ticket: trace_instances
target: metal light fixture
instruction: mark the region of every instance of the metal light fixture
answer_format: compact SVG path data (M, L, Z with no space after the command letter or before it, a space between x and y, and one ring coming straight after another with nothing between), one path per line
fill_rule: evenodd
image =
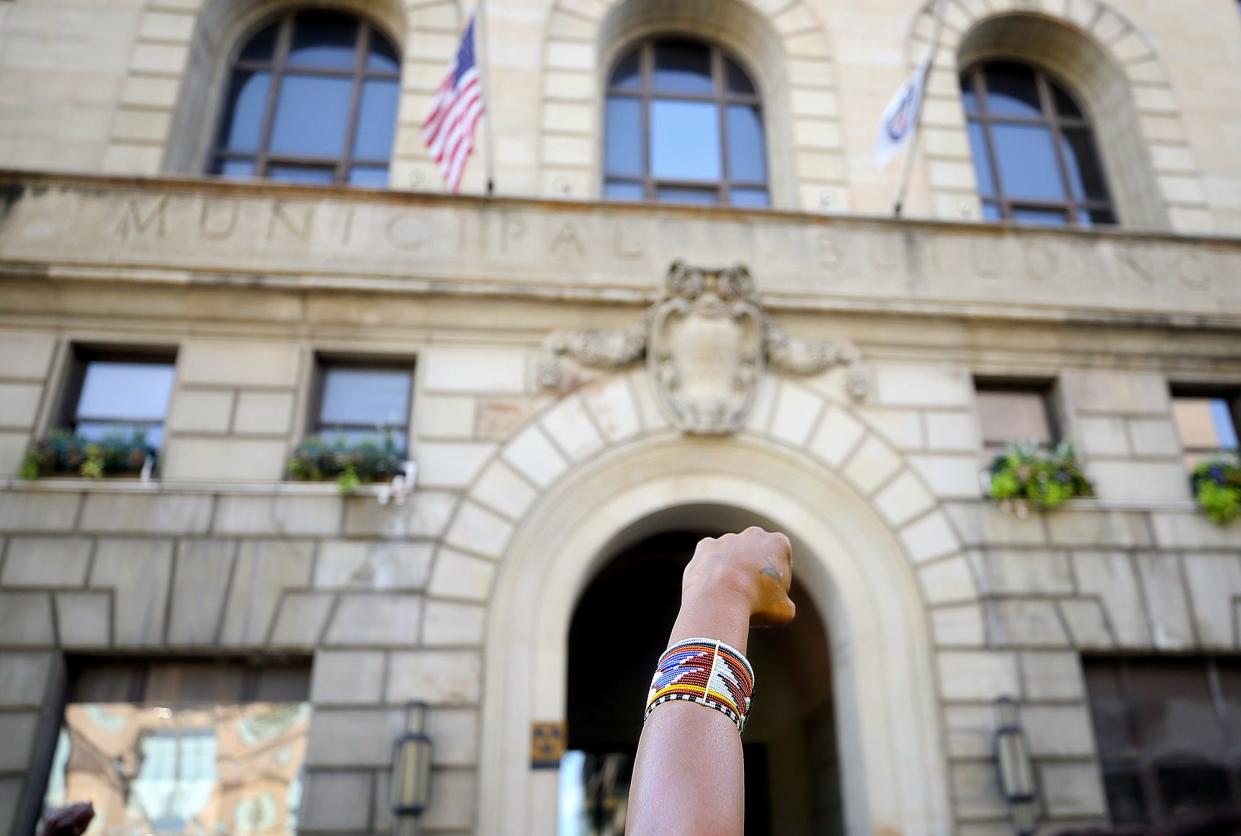
M1033 766L1024 732L1019 723L1017 703L1010 697L1005 696L997 699L994 704L996 710L997 726L994 737L995 754L1001 789L1008 803L1016 832L1020 836L1034 833L1037 804L1036 790Z
M402 836L415 836L418 831L418 818L429 804L432 755L432 742L425 730L427 706L425 702L409 702L406 707L405 731L396 739L394 747L390 791L390 805L396 820L396 833Z

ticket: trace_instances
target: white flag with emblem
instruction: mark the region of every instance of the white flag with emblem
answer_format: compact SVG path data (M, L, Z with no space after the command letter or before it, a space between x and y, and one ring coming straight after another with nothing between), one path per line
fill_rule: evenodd
M885 168L916 132L923 90L929 64L924 60L894 95L884 111L874 149L874 160L877 168Z

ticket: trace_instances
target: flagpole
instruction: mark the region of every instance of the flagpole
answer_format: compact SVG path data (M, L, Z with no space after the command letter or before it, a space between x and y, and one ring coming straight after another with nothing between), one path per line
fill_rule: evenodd
M494 193L495 182L493 124L495 113L495 104L491 96L491 86L489 52L489 28L486 11L485 0L478 0L475 13L479 26L478 60L480 65L480 79L482 90L485 126L484 143L485 150L486 194L490 195Z
M940 0L932 0L931 7L935 19L931 42L928 48L921 84L922 93L918 98L917 108L914 116L913 133L903 159L897 196L894 206L894 217L901 218L909 186L915 154L921 136L921 119L928 91L926 84L932 69L943 25L943 17L940 13Z

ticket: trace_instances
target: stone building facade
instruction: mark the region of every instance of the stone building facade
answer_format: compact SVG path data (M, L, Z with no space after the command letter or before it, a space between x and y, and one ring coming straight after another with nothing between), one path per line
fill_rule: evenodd
M298 795L280 797L281 826L321 834L389 833L392 751L409 700L427 701L434 756L426 833L546 834L578 815L571 775L531 750L532 734L567 728L569 750L623 750L631 742L588 733L575 644L624 634L582 634L577 605L629 555L669 533L702 534L758 522L794 539L802 626L792 639L763 638L753 732L774 783L754 796L770 812L754 833L1013 833L993 754L996 698L1014 697L1032 756L1041 830L1128 820L1120 802L1146 798L1148 819L1172 814L1157 771L1166 752L1136 732L1134 773L1119 768L1108 711L1174 703L1235 722L1241 527L1212 524L1194 505L1180 399L1230 404L1234 446L1241 387L1241 14L1228 0L947 0L715 0L491 0L485 29L495 194L479 148L457 196L446 194L419 131L469 12L451 0L346 0L308 4L356 16L396 46L400 76L386 189L209 176L241 43L298 3L279 0L0 1L0 763L0 832L25 833L76 761L57 760L66 704L309 703ZM635 42L670 35L712 43L745 67L761 95L766 209L607 201L608 75ZM1073 92L1096 139L1115 225L1041 226L988 220L989 195L960 81L967 68L999 60L1030 65ZM140 478L19 477L28 449L73 418L85 366L106 357L164 361L173 369L155 471ZM409 372L409 409L399 422L418 480L409 498L287 477L290 457L323 417L324 374L334 363ZM979 406L988 392L1041 392L1058 436L1074 443L1097 496L1022 515L986 499L979 478L994 451ZM870 152L881 110L938 36L904 220L888 218L898 172L874 169ZM244 683L224 697L194 677L195 664ZM630 577L616 580L640 621L647 592ZM790 707L791 720L760 716L763 699ZM1112 669L1123 670L1125 695L1105 692ZM111 687L138 669L145 687ZM1219 759L1241 753L1227 732ZM634 627L644 642L667 627Z

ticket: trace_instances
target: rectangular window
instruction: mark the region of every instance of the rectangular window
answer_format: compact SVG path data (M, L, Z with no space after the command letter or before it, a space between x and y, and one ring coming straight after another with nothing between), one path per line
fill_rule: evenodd
M1186 386L1173 386L1172 391L1173 414L1188 466L1192 467L1202 460L1229 453L1236 454L1239 448L1238 441L1241 425L1241 389Z
M975 378L976 400L984 448L990 455L1001 452L1014 442L1033 442L1042 447L1052 447L1059 441L1051 405L1051 383L1040 381L992 380Z
M334 445L352 446L369 441L382 447L390 441L402 455L407 448L411 405L413 365L409 362L375 362L320 359L316 408L311 425L311 433Z
M1160 825L1203 816L1241 803L1241 777L1232 773L1241 756L1241 658L1085 657L1083 665L1110 816L1114 825Z
M175 375L175 352L162 349L97 349L78 346L75 350L64 401L63 423L66 428L95 442L114 437L128 441L138 436L149 446L158 448L162 445L164 423Z
M308 700L309 664L260 665L209 660L141 662L70 660L66 703L43 802L48 809L90 799L96 812L92 833L240 833L295 834L311 712Z

